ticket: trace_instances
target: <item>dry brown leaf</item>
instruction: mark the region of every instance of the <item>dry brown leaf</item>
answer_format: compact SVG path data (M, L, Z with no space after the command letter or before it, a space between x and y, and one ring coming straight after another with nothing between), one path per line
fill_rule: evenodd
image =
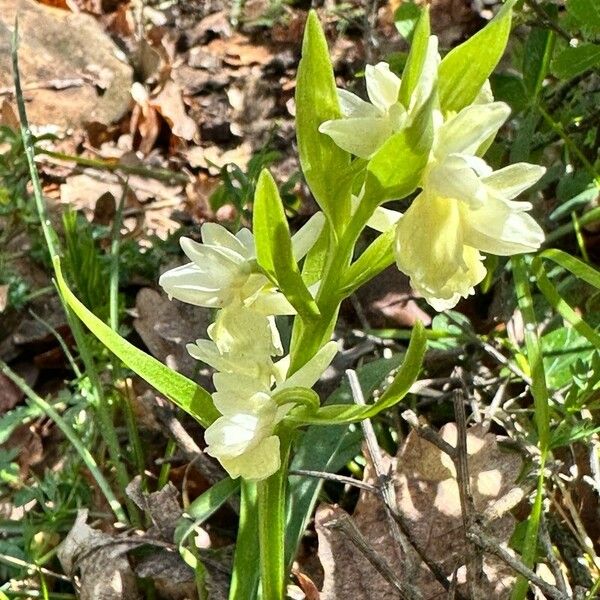
M136 307L138 315L134 322L134 327L148 348L151 354L172 368L188 376L192 376L199 364L189 355L184 345L206 335L206 329L212 319L210 310L196 307L176 301L171 301L163 294L151 288L143 288L138 293L136 299Z
M149 97L148 101L149 105L157 111L165 120L169 125L173 134L181 138L189 141L193 139L197 132L197 127L195 122L186 113L181 90L173 80L167 80L158 93Z
M233 149L224 151L217 146L212 146L205 148L197 146L189 149L186 153L186 158L190 165L195 168L200 167L208 170L210 175L218 175L222 167L230 163L234 163L244 171L252 155L252 145L248 142L243 142L241 145Z
M4 312L8 304L8 301L10 285L8 284L0 285L0 313Z
M454 466L450 458L434 446L411 431L396 458L386 457L386 464L392 470L399 508L409 522L411 531L425 548L428 557L438 563L448 576L458 569L458 583L464 583L464 565L469 552L463 533L459 494ZM479 425L468 430L468 463L475 506L478 512L488 512L493 518L489 525L489 533L505 544L513 532L515 521L509 512L522 497L515 483L523 463L517 453L501 450L494 434L486 434ZM394 590L340 532L326 528L327 523L343 514L339 508L324 506L317 511L316 524L319 541L319 554L325 573L322 597L326 600L351 596L356 600L377 600L393 596ZM378 496L362 491L352 519L375 551L382 555L401 577L403 564L397 557L384 507ZM508 598L514 581L513 572L493 557L485 556L484 567L488 595L496 599ZM426 598L446 598L447 594L423 564L412 580ZM448 423L440 432L445 440L453 446L456 441L456 426ZM365 481L373 484L377 481L371 466L365 470ZM499 501L508 496L512 498L498 511Z
M223 62L233 67L238 67L254 65L264 65L271 61L273 57L272 51L266 46L257 44L247 37L241 34L237 33L226 39L217 38L212 40L207 46L207 50L211 54L222 58Z
M58 551L58 556L65 573L72 578L79 569L81 586L79 597L83 600L136 600L140 598L137 588L135 575L125 554L135 546L116 537L91 528L87 523L88 510L80 510L73 526Z

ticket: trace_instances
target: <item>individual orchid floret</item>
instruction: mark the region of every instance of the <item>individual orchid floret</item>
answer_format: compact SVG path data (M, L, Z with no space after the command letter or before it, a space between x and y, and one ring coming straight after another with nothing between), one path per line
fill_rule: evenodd
M192 262L165 272L160 278L159 283L171 298L195 305L212 308L221 308L236 302L252 306L264 314L275 315L296 313L293 308L286 299L260 270L257 264L254 237L250 230L243 228L235 236L221 225L213 223L204 223L201 228L202 244L182 236L180 241L183 251ZM296 261L302 259L319 236L324 223L323 213L316 213L292 239L292 245Z
M198 339L195 343L187 345L188 351L192 357L209 365L219 371L244 375L263 381L268 390L276 371L271 357L283 354L280 337L273 317L255 310L253 306L247 307L241 304L233 304L219 311L215 322L208 327L207 332L210 339Z
M241 477L250 480L259 480L267 478L280 468L280 442L276 432L277 426L295 405L286 395L285 403L280 404L276 401L278 392L295 388L311 388L329 365L337 351L337 343L329 342L303 367L288 378L286 376L288 360L282 359L280 367L281 379L272 391L263 380L232 373L216 373L213 380L217 391L212 396L216 408L223 416L217 419L205 432L206 452L217 459L232 478Z
M374 66L367 65L365 71L367 92L370 102L366 102L354 94L342 89L337 90L343 118L327 121L321 124L319 131L331 137L338 146L350 153L361 158L369 158L395 133L411 123L418 110L430 96L437 77L437 67L439 63L438 41L436 36L430 36L425 62L418 85L413 92L408 106L404 106L399 100L401 81L390 69L387 63L381 62Z
M546 169L527 163L518 163L495 172L476 153L485 142L495 135L509 115L509 107L501 102L469 105L440 126L436 132L431 158L423 176L422 191L398 222L396 231L395 254L398 268L411 277L411 284L437 311L451 308L462 298L474 293L474 286L483 280L486 273L481 252L504 256L538 250L544 238L543 230L527 212L533 207L529 203L512 200L540 179Z

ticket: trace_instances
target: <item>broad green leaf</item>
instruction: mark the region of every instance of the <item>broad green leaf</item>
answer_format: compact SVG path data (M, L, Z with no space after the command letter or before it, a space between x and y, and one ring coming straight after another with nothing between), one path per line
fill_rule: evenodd
M375 206L388 200L404 198L415 190L421 179L421 174L428 161L433 137L432 110L434 93L429 101L425 103L411 127L403 129L391 136L369 161L365 181L364 194L360 201Z
M316 283L321 279L327 260L330 243L331 232L329 223L326 222L317 240L308 253L303 263L302 274L303 279L306 285L310 286Z
M417 321L413 328L410 343L404 360L389 390L374 404L365 406L323 406L315 414L308 414L305 410L294 411L288 418L299 423L321 424L325 425L357 422L374 416L398 403L409 392L410 388L415 381L420 371L426 348L427 336L421 321Z
M525 50L523 60L523 82L528 95L531 100L536 101L543 84L544 79L548 72L549 65L554 47L555 35L551 29L534 27L529 34L525 44Z
M600 3L596 0L568 0L567 5L568 12L574 16L583 28L589 28L595 31L600 31Z
M516 0L508 0L496 16L480 31L465 42L448 53L442 61L439 68L439 95L441 107L444 112L457 111L472 103L484 84L499 62L504 52L510 31L512 7Z
M422 10L417 7L420 17L416 23L415 32L412 40L410 52L402 76L399 97L400 102L407 108L409 107L410 99L413 92L419 81L423 68L426 56L430 33L429 9ZM404 2L398 10L399 11L405 7L416 6L409 3L405 4Z
M309 427L296 444L291 469L300 469L336 473L355 456L359 453L361 443L363 439L361 431L357 429L350 431L347 424ZM290 566L295 557L299 543L311 517L323 483L320 478L290 475L287 499L286 550L286 564ZM367 364L357 370L357 375L365 396L370 396L391 370L398 366L401 356L397 355L391 359L380 359ZM325 405L353 404L353 398L348 383L345 378L341 385L326 399Z
M291 237L282 202L275 182L269 172L265 169L261 173L257 184L254 202L253 227L258 263L276 282L284 295L303 318L309 319L319 316L319 311L315 301L306 287L297 264L293 256Z
M337 146L329 136L319 133L318 128L323 122L342 117L331 63L325 36L315 12L311 10L307 20L302 49L302 55L297 74L296 97L296 126L299 155L304 176L318 204L336 229L343 228L350 214L350 188L353 180L345 175L350 163L350 155Z
M559 79L570 79L579 75L590 69L600 65L600 45L589 43L583 43L576 47L568 47L563 50L557 55L552 64L552 71Z
M126 365L143 378L158 391L197 420L205 427L209 426L220 415L214 406L210 394L200 386L183 375L171 369L156 359L137 348L116 333L107 325L99 319L78 300L68 287L62 275L59 257L53 260L58 288L64 300L73 311L99 340Z
M395 228L392 228L377 237L348 269L342 291L344 296L348 296L387 267L394 263L394 250Z
M416 4L411 0L407 1L404 1L396 10L394 14L394 23L401 36L410 41L416 28L424 8Z

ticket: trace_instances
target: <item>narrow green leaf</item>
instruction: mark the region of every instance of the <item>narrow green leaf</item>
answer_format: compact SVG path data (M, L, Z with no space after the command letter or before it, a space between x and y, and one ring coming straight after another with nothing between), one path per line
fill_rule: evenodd
M372 417L396 404L404 398L419 375L425 353L427 338L425 329L421 322L417 321L413 329L409 346L404 360L393 382L380 399L375 404L364 406L323 406L315 414L311 415L303 411L296 412L287 418L305 424L337 424L357 422Z
M253 225L258 263L276 282L278 286L289 301L302 317L309 320L316 317L320 314L316 303L306 286L293 255L291 237L282 202L275 181L266 169L261 172L256 188L254 203Z
M318 204L336 229L343 227L350 215L350 187L353 181L344 175L350 163L350 156L335 144L330 137L320 133L318 129L323 122L342 117L331 63L325 36L315 12L311 10L307 20L302 49L302 55L297 74L296 97L296 125L299 155L304 176Z
M499 62L505 49L510 31L512 7L516 0L508 0L493 20L480 31L465 42L448 53L440 64L439 71L439 95L441 107L444 112L460 110L473 102L480 90Z
M183 544L194 528L200 525L213 515L225 502L239 490L240 486L240 480L226 477L213 485L193 501L187 508L184 515L179 520L175 528L174 539L175 543L179 545Z
M392 228L377 237L348 269L342 291L344 296L348 296L365 283L373 278L387 267L394 263L394 250L395 228Z
M229 596L229 600L256 600L259 582L259 572L260 566L258 546L259 542L258 531L258 506L257 487L255 482L242 481L239 523L234 556Z
M200 386L183 375L171 369L153 357L145 353L120 336L107 325L99 319L78 300L68 287L62 275L59 257L53 260L58 288L64 300L72 310L98 339L125 364L143 378L151 385L185 411L198 420L201 425L207 427L220 415L214 406L210 394Z
M600 3L596 0L568 0L567 5L568 12L574 16L583 28L589 28L595 31L600 31Z
M419 81L423 68L426 56L430 33L430 26L429 11L427 7L423 10L417 7L420 17L416 24L409 55L402 76L399 97L400 102L407 108L409 107L410 99L413 92ZM403 3L399 10L406 6L412 5Z
M596 348L600 349L600 335L591 327L583 319L561 296L546 274L543 264L543 260L550 260L567 270L580 279L600 290L600 272L574 257L560 250L554 249L549 249L536 256L532 264L532 270L535 274L537 286L554 309L575 328L577 332L593 344Z
M559 79L570 79L579 75L590 69L600 65L600 45L589 43L583 43L576 47L567 47L558 54L552 64L552 71Z
M523 60L523 83L530 99L536 101L543 84L544 79L547 74L554 47L555 35L552 30L545 28L533 27L529 34L525 44L525 50Z

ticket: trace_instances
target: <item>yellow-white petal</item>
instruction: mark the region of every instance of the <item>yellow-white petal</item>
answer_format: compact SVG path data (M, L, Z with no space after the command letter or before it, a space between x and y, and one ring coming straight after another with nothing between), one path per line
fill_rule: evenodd
M537 165L526 163L517 163L494 172L482 178L482 181L490 191L505 199L513 199L537 182L544 175L546 168Z
M356 156L363 158L370 158L392 134L394 130L391 121L386 117L364 117L333 120L322 123L319 128L320 132L330 136L337 145L344 150Z
M262 440L257 446L234 458L224 457L217 457L224 468L228 473L231 478L241 477L247 480L253 481L257 481L265 479L276 472L280 467L280 445L279 438L273 435Z
M298 261L302 259L314 245L322 231L325 221L325 217L322 212L318 212L310 218L305 225L298 230L292 237L292 246L294 259Z
M511 113L508 105L502 102L494 102L489 104L475 104L465 107L454 117L442 125L438 133L438 137L435 143L434 153L439 158L455 153L474 154L477 150L487 139L496 134L499 129Z
M337 89L340 106L340 109L344 117L349 118L370 117L370 118L382 116L381 111L372 104L362 99L358 96L344 89Z
M479 208L474 210L464 209L464 238L466 243L484 252L501 256L509 256L515 254L536 251L544 241L544 232L534 219L527 212L513 210L512 206L514 202L509 203L490 195L487 201Z
M393 105L397 103L400 89L401 81L390 69L388 63L381 62L376 65L367 65L365 69L365 75L367 91L371 103L377 107L380 111L385 112Z

